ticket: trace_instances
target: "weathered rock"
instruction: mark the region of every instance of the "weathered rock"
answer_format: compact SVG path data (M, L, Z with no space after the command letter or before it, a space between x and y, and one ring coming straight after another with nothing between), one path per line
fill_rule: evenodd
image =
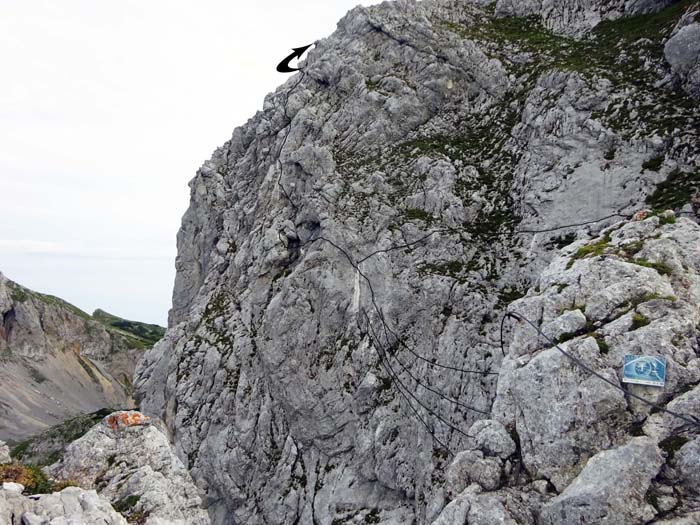
M600 240L588 243L600 247L601 255L585 258L568 255L555 259L539 280L540 292L512 303L510 309L543 326L543 332L559 320L562 309L574 308L585 311L586 326L574 332L559 335L560 346L615 384L620 385L617 374L625 354L649 354L665 356L669 372L665 389L629 386L630 390L652 402L661 402L700 379L697 340L691 335L700 321L700 273L698 269L700 230L696 224L681 218L674 225L661 225L657 216L611 228ZM574 478L587 459L597 452L627 441L635 419L649 415L650 407L634 399L627 401L622 391L586 373L576 364L542 338L525 322L516 325L509 353L501 372L494 412L504 425L514 426L520 437L525 465L535 475L551 480L560 492ZM657 414L647 423L649 435L654 435L659 441L666 438L670 430L685 423L666 414ZM662 421L659 432L652 431L653 421L659 417ZM583 246L573 245L569 252L581 253ZM668 406L681 402L689 393L679 397ZM648 267L656 263L661 272ZM694 413L685 406L680 412Z
M537 508L539 504L539 498L532 494L525 491L513 491L507 490L483 493L478 487L473 485L467 488L452 501L432 523L432 525L451 525L455 524L484 525L498 524L509 525L535 525L536 521L528 506Z
M22 485L6 483L0 489L0 525L127 525L127 520L113 509L107 500L100 496L93 490L86 490L76 487L68 487L56 493L28 497L22 495Z
M621 17L655 12L673 3L674 0L612 0L606 1L590 0L498 0L496 4L496 15L501 16L541 16L546 26L558 33L581 36L605 20L613 20Z
M679 471L679 476L681 481L687 489L696 495L700 495L700 438L697 438L687 443L677 452L676 459L676 466Z
M562 341L567 349L616 385L623 355L653 347L670 362L666 389L629 388L664 405L699 378L694 328L698 322L697 226L685 219L649 217L599 238L600 231L641 209L688 207L700 162L697 134L698 107L690 97L674 91L662 47L685 9L675 6L663 12L663 27L644 14L632 24L615 17L659 8L664 2L527 2L538 9L551 8L544 22L571 35L603 18L608 22L588 40L553 35L535 19L493 20L490 3L423 0L356 8L340 21L336 32L309 51L300 73L267 98L261 110L204 164L191 183L191 202L178 235L177 273L168 333L141 361L134 379L143 412L163 419L173 437L176 450L204 494L213 523L432 522L448 507L458 515L478 497L485 505L529 487L519 503L531 517L514 517L503 503L503 518L527 523L554 490L563 491L597 453L626 444L651 409L585 372L527 327L506 322L501 353L500 320L509 305ZM481 419L500 422L480 438L469 430ZM464 499L463 507L449 500L470 488L493 491ZM575 256L593 240L600 243L601 256ZM448 474L449 467L459 455L473 459Z
M543 523L547 525L567 525L573 523L597 523L603 525L625 525L631 523L646 523L654 517L656 510L645 502L644 497L650 485L650 481L656 476L663 462L660 451L651 439L644 437L634 438L628 443L618 448L601 452L589 460L585 468L563 493L544 506L542 513Z
M679 22L674 30L672 37L667 41L664 50L665 57L678 77L684 90L696 98L700 97L700 8L686 14Z
M10 450L8 446L2 441L0 441L0 464L7 463L11 461L10 452Z
M198 492L182 462L172 452L166 436L145 416L136 411L112 413L81 438L74 442L66 449L63 459L46 470L58 480L73 480L81 486L94 489L129 516L142 516L146 525L157 525L161 523L188 525L208 525L210 521L206 511L201 508L201 501Z
M652 522L655 525L700 525L700 512L693 512L685 516L668 519L657 520Z
M516 452L516 446L513 440L507 431L500 422L493 420L485 420L476 421L468 432L475 437L477 445L485 454L499 457L504 460Z

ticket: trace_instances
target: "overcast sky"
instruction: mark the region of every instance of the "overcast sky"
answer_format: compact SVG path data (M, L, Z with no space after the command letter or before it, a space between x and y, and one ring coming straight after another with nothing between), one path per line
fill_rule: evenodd
M98 307L127 318L165 324L171 302L177 230L189 200L188 183L204 160L262 106L264 96L287 78L274 70L278 62L296 48L331 34L338 19L356 4L371 5L378 1L338 0L260 0L245 3L232 0L61 0L0 0L0 193L0 273L36 291L58 295L90 313Z

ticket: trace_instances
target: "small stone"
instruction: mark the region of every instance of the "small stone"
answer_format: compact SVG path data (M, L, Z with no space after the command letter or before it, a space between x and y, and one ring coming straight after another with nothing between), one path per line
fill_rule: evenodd
M474 482L479 484L484 489L490 491L496 490L501 485L502 467L501 461L497 458L484 458L478 460L473 463L469 472L469 476Z
M7 482L3 482L2 486L3 490L6 490L12 492L19 493L21 494L24 490L25 489L24 485L20 484L21 483Z
M548 482L545 480L537 480L533 482L532 481L532 485L535 490L542 495L547 495L548 491Z
M21 525L42 525L46 523L44 519L37 515L33 513L29 512L24 512L21 517Z
M504 460L516 452L516 445L505 427L499 422L495 420L479 420L471 426L469 433L475 437L479 447L486 455L497 456Z

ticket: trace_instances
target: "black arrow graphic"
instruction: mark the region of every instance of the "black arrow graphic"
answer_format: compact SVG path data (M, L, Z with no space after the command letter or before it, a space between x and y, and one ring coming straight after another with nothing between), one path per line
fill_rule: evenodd
M297 48L292 48L294 52L288 56L277 65L276 71L283 73L288 73L300 70L297 68L289 68L289 62L295 58L299 59L304 53L312 44L306 46Z

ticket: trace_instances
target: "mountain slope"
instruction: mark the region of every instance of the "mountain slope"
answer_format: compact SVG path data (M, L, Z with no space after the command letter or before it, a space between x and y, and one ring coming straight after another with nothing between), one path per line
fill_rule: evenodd
M206 494L214 523L453 523L473 512L468 523L533 523L555 496L573 492L587 459L611 449L617 465L647 452L654 460L642 474L625 469L624 480L636 476L640 485L620 483L621 497L649 487L660 460L658 434L631 441L648 414L615 399L598 405L575 405L576 410L591 411L585 451L571 452L572 463L541 468L542 456L557 456L541 440L558 438L553 426L540 429L541 439L528 441L512 397L499 399L518 347L502 353L501 320L509 303L537 292L537 282L564 246L588 240L641 208L672 208L691 218L700 180L700 146L692 58L666 60L676 37L693 37L696 2L524 2L530 10L504 19L516 2L422 1L356 8L339 22L337 31L310 51L302 71L265 99L264 107L206 162L191 183L191 202L178 235L177 273L168 333L140 362L135 382L143 410L166 420L180 456ZM656 516L666 511L635 499L619 519ZM660 403L692 386L694 374L684 370ZM547 392L554 421L565 407L558 392ZM677 366L691 368L698 349L688 344ZM554 368L552 382L569 381L570 369ZM678 230L699 240L697 229L679 219ZM695 282L695 270L683 268L678 282ZM480 522L486 508L501 514ZM604 252L604 242L586 250Z
M101 408L133 406L131 380L135 363L148 345L145 341L102 324L104 317L95 318L59 298L29 290L7 279L0 273L0 362L0 439L17 441L77 414L92 412Z

